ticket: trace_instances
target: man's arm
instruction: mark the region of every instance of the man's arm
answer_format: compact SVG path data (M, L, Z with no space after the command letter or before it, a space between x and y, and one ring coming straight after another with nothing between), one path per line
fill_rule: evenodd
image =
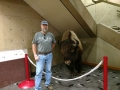
M56 43L52 43L52 51L54 47L55 47Z
M34 56L34 57L36 61L39 59L37 55L37 48L36 44L32 44L32 49Z
M37 51L36 53L37 49L36 44L32 44L32 49L34 56L37 55Z

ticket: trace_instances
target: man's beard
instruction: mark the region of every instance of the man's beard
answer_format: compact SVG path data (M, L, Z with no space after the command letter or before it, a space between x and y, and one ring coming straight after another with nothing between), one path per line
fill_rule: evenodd
M49 29L46 28L42 29L42 31L46 33L48 30Z

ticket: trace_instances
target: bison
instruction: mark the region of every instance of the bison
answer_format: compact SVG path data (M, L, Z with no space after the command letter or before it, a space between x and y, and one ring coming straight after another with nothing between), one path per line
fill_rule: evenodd
M60 44L60 47L61 53L64 59L64 61L70 71L72 76L76 76L74 75L79 74L79 76L81 72L82 60L82 49L80 45L81 45L80 40L79 42L77 37L77 39L72 37L75 37L73 35L73 31L68 31L70 32L66 32L69 33L66 39L62 40Z

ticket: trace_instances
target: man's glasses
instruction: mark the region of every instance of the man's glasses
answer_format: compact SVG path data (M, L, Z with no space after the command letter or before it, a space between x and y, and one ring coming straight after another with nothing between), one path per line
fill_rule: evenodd
M44 35L44 39L46 39L45 34Z

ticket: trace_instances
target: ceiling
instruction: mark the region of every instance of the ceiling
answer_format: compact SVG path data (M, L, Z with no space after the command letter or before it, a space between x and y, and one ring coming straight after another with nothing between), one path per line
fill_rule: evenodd
M23 0L31 7L45 19L54 27L62 34L67 30L72 30L77 34L79 38L88 37L90 36L86 33L86 32L82 27L72 15L62 3L60 0L53 0L55 1L47 0Z

